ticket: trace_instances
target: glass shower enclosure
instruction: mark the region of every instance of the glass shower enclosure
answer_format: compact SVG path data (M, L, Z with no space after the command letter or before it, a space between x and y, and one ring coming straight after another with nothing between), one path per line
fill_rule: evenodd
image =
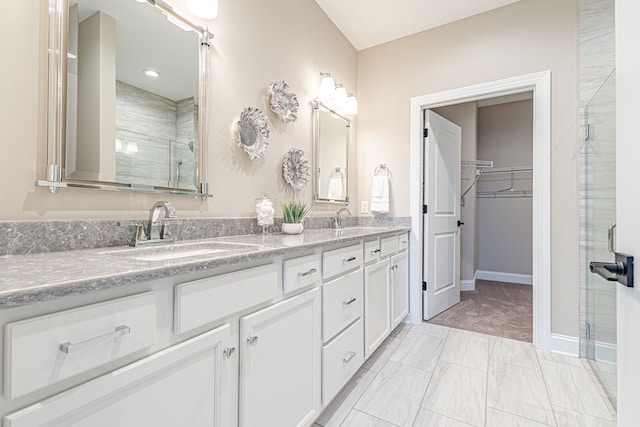
M616 401L617 349L616 326L616 301L617 283L607 281L598 275L589 272L589 262L594 261L614 262L614 255L608 251L608 233L615 233L616 203L616 154L615 145L616 139L615 116L615 69L599 89L585 108L585 136L581 151L582 180L581 185L580 206L583 225L581 229L582 261L581 265L582 303L583 332L580 342L580 356L586 358L614 407Z

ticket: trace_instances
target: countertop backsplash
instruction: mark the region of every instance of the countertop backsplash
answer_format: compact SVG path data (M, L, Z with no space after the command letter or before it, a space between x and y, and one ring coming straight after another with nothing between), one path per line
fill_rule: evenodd
M136 224L146 224L147 220L135 220L63 220L41 221L0 221L0 256L13 255L20 255L71 250L121 246L129 245L134 236ZM257 224L256 218L245 217L243 218L187 218L171 220L171 232L179 241L261 233L262 229ZM366 216L347 216L345 220L345 226L411 226L411 217ZM309 216L305 218L305 229L332 228L333 216ZM270 231L279 232L282 218L275 218L275 222Z

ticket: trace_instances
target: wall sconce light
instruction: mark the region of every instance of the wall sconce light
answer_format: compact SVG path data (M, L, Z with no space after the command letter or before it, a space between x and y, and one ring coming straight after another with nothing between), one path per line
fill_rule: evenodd
M330 73L320 73L322 77L318 92L318 98L325 104L336 111L337 113L349 115L356 115L358 111L358 106L356 97L353 93L348 94L346 89L343 84L336 84Z
M321 73L322 78L320 84L318 96L321 100L329 104L332 103L335 95L335 82L333 78L330 73Z
M205 19L213 19L218 16L218 0L186 0L186 6L190 12L199 17Z
M358 113L358 103L356 98L354 94L350 93L349 93L346 99L344 110L345 114L348 115L357 115Z

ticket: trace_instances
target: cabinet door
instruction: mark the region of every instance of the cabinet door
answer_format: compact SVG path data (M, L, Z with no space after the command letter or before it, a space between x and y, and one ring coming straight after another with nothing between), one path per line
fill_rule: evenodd
M365 267L364 272L365 294L365 358L368 358L388 335L391 331L391 322L389 260L386 259L375 264Z
M396 327L408 314L409 300L408 259L408 252L406 251L391 257L391 265L392 303L392 329Z
M240 425L244 427L263 426L293 427L309 425L320 409L320 358L321 352L320 289L316 288L242 318L240 324Z
M6 416L4 420L4 427L61 426L109 427L114 426L213 426L226 427L233 418L224 411L233 411L235 400L230 386L236 373L223 355L225 346L230 344L230 325L226 325L147 357L139 361Z

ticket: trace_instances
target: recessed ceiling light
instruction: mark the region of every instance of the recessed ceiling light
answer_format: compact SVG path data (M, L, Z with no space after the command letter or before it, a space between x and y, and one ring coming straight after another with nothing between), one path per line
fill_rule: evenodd
M148 69L143 71L147 76L152 77L159 77L160 75L160 73L154 70Z

